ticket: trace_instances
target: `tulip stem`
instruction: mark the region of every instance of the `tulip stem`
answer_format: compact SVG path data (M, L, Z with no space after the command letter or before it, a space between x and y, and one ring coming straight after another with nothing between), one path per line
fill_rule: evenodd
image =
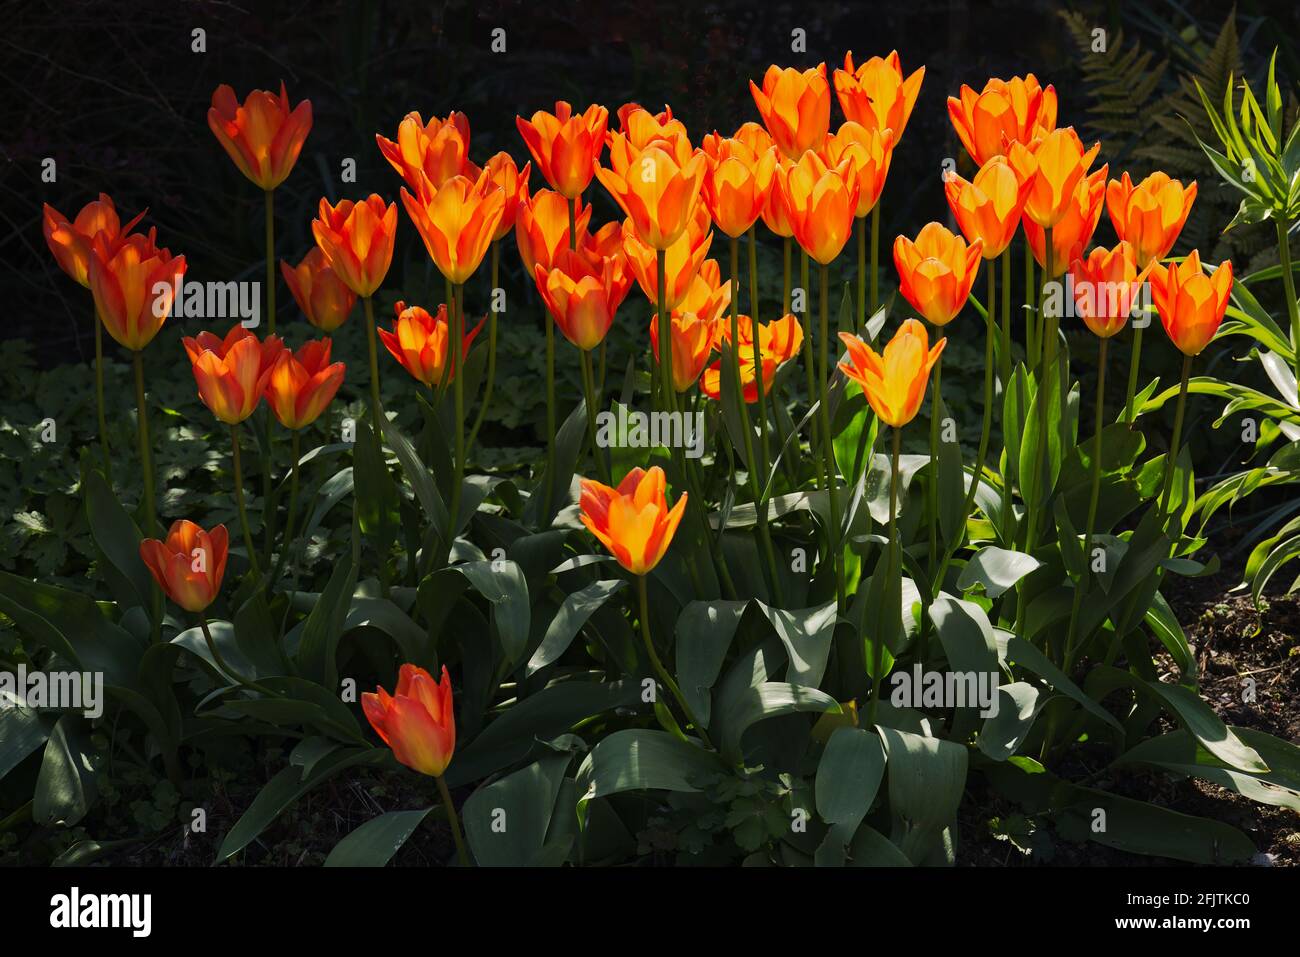
M1287 218L1277 218L1275 222L1278 238L1279 256L1284 290L1291 329L1291 343L1294 353L1294 369L1296 377L1300 381L1300 305L1297 301L1292 265Z
M466 443L467 449L473 449L493 393L496 367L497 339L497 329L496 292L499 280L499 241L494 241L491 245L490 267L491 277L489 326L488 333L488 352L485 388L480 406Z
M870 311L873 316L879 305L878 273L879 265L881 210L881 200L878 199L872 210L870 284ZM876 337L871 336L873 345Z
M466 454L464 420L463 351L464 327L463 304L464 284L455 284L453 290L454 307L448 347L450 357L454 407L455 436L453 472L451 483L448 522L447 546L449 553L459 528L459 516Z
M377 357L376 328L372 297L366 296L363 300L367 331L367 336L372 418L372 425L377 440L383 442L383 431L382 427L383 417L380 400L379 375Z
M239 672L229 665L221 653L211 633L206 613L200 613L200 624L206 645L213 660L213 664L219 672L235 681L241 687L272 698L279 697L276 693L255 681L246 678Z
M864 335L866 316L866 216L856 218L857 252L857 314L856 331L859 336Z
M95 313L95 377L98 427L100 443L104 459L105 477L112 486L112 469L105 409L104 382L103 323L96 308Z
M249 562L255 578L260 579L261 570L248 519L243 490L243 477L240 444L239 424L231 424L233 479L234 495Z
M927 519L929 535L929 568L934 570L938 557L938 483L939 479L938 458L940 436L942 355L934 364L931 375L930 458L930 472L929 493L927 499ZM944 327L938 327L936 334L936 341L945 339Z
M755 367L755 378L757 394L760 473L765 484L767 480L769 452L767 430L767 401L762 360L759 309L758 279L756 245L756 227L751 226L749 233L748 258L753 360Z
M890 554L889 571L891 575L899 565L898 544L897 513L899 474L899 463L901 444L901 428L895 427L892 432L892 443L888 532ZM874 647L872 685L868 709L867 725L874 725L878 707L884 684L884 643L882 635L877 634L873 638Z
M674 408L675 385L673 379L673 348L671 324L671 315L666 304L666 250L660 248L656 253L657 305L656 320L658 328L659 353L660 401L663 411L671 412ZM733 297L737 294L733 287Z
M783 237L783 315L789 314L791 310L791 278L792 256L792 237Z
M1035 503L1026 502L1026 528L1025 551L1031 554L1037 542L1038 519L1050 490L1044 477L1045 469L1050 475L1050 459L1047 453L1049 444L1047 399L1053 368L1054 348L1049 349L1049 338L1054 341L1055 337L1046 316L1045 307L1040 314L1041 323L1038 349L1041 360L1037 368L1036 397L1038 440L1034 452L1033 482L1036 487ZM1051 281L1053 266L1053 242L1052 227L1046 227L1043 277L1044 287ZM1041 300L1045 305L1046 297L1045 293Z
M267 324L267 335L274 335L276 330L276 297L274 255L274 189L264 191L265 200L266 294Z
M464 867L470 866L470 860L462 832L458 815L443 776L439 775L434 778L446 811L456 850L459 864Z
M803 297L803 325L804 333L802 347L809 407L811 407L817 395L811 332L811 310L809 290L810 280L809 254L801 249L800 290ZM810 424L810 451L814 456L814 460L821 457L822 442L819 417L814 416ZM815 484L818 489L823 488L824 476L820 465L814 469Z
M597 440L594 377L590 350L580 350L581 369L584 391L588 433L592 457L602 483L609 485L612 480L609 466L601 452Z
M282 549L275 569L274 578L278 578L285 565L294 540L294 530L299 490L299 474L300 444L301 438L299 430L295 429L291 431L291 454L290 493Z
M1136 419L1135 401L1139 371L1144 326L1140 326L1135 323L1133 329L1133 338L1130 357L1130 365L1127 383L1124 421L1132 427Z
M1180 450L1181 431L1183 427L1190 372L1192 364L1192 357L1184 355L1181 375L1181 379L1169 452L1167 458L1161 499L1160 512L1162 521L1167 520L1170 515L1169 511L1172 494L1174 474L1177 468L1177 461Z
M1011 291L1011 263L1010 246L1001 255L1002 281L1001 295L1002 325L1000 366L1000 375L1003 395L1008 391L1011 377L1012 363L1012 345L1010 295ZM994 315L992 302L989 303L990 317Z
M822 263L820 271L820 334L819 338L821 381L820 413L825 440L823 447L827 475L832 529L828 537L832 550L832 559L836 582L837 606L842 613L846 602L843 562L842 528L839 515L837 470L835 461L828 401L830 381L834 372L829 362L829 265Z
M1039 357L1036 330L1038 320L1036 311L1037 293L1035 283L1035 263L1032 246L1026 233L1024 252L1026 347L1026 362L1030 369L1034 368Z
M1095 430L1092 459L1090 496L1084 535L1084 566L1074 592L1063 661L1066 676L1072 671L1075 661L1078 619L1087 587L1092 545L1099 499L1104 418L1104 402L1109 338L1101 337L1099 347L1097 393L1096 397Z
M962 523L953 541L947 544L939 569L932 584L932 594L937 597L941 589L947 568L963 540L963 534L972 512L987 455L991 431L994 385L994 343L998 328L995 309L990 305L986 318L985 368L983 412L980 442L970 485L966 493L962 513ZM985 266L988 279L988 301L991 305L996 299L995 279L997 259L988 259Z
M637 584L642 638L653 668L661 682L676 700L686 719L709 749L715 748L702 724L698 721L677 684L665 668L654 646L649 625L649 610L648 593L645 575L637 575Z
M143 484L143 511L141 529L146 536L154 536L158 525L155 509L154 476L149 425L144 386L142 351L133 351L133 363L137 406L139 449ZM155 586L151 593L151 636L154 643L160 641L163 610L163 597L161 589Z

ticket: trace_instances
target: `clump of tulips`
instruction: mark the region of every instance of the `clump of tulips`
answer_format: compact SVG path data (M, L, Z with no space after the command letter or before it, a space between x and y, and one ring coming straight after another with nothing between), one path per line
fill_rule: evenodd
M604 641L591 672L648 676L654 713L596 745L577 776L590 797L639 780L634 765L601 775L619 736L658 726L688 762L705 753L722 768L743 766L741 715L816 710L870 739L902 713L886 701L887 679L903 659L925 669L977 658L1073 689L1084 659L1110 676L1119 655L1133 656L1162 574L1200 546L1183 528L1191 479L1182 433L1193 360L1214 340L1234 292L1231 262L1207 271L1197 251L1169 258L1198 192L1161 172L1117 179L1071 126L1059 126L1057 91L1031 74L960 89L947 111L970 162L941 183L952 219L907 230L890 244L897 295L881 296L881 209L926 71L904 72L898 53L857 63L849 52L842 69L773 67L750 85L758 120L694 141L673 110L558 104L516 121L528 163L502 152L475 163L468 117L407 114L377 149L401 180L400 204L378 195L320 203L310 250L279 271L316 339L275 323L274 191L292 172L312 125L311 104L256 90L241 103L225 85L214 93L208 124L242 174L265 192L267 336L239 326L183 339L200 400L229 431L232 486L247 575L239 596L282 588L286 617L298 606L279 581L297 526L302 434L329 408L345 377L330 351L360 298L368 360L369 428L355 455L361 533L372 534L384 487L395 488L391 451L420 511L402 501L410 587L398 597L381 547L383 599L430 640L397 669L396 691L362 695L361 711L398 763L435 779L463 865L471 861L448 783L458 781L456 703L527 705L535 675L565 655L594 609L628 583L633 599L614 615L640 643ZM101 196L70 221L46 206L45 236L61 268L93 293L101 445L110 482L101 328L133 354L144 487L138 555L158 588L150 620L159 641L162 594L197 620L210 660L230 693L247 699L291 697L293 686L231 665L209 623L230 555L226 530L179 521L159 540L141 352L156 336L171 306L146 292L183 274L187 266ZM495 388L499 322L528 323L526 308L473 321L466 287L486 264L496 293L502 243L512 232L545 332L546 458L512 481L486 485L466 472ZM753 696L719 718L711 689L730 647L689 648L691 615L737 622L756 606L791 650L788 683L756 676ZM1183 360L1173 428L1162 459L1138 466L1130 435L1159 404L1142 384L1142 333L1152 309ZM597 418L611 409L605 369L633 368L617 402L661 417L703 416L708 450L689 457L681 440L650 447L601 445ZM943 400L943 358L951 336L983 321L982 418L974 459L965 463ZM272 498L259 546L245 504L241 429L266 400L263 476L274 472L273 421L290 432L289 497L282 536ZM403 211L444 280L443 302L397 302L388 328L377 325L374 300L388 280ZM328 684L357 570L347 563L309 612L294 673ZM1065 322L1074 316L1098 338L1092 434L1080 433ZM412 380L411 401L428 424L418 454L380 400L381 345ZM585 614L573 627L528 628L529 589L562 587L580 569L594 578L566 614ZM1050 761L1096 715L1074 701L1035 732L1033 760ZM456 648L443 627L467 586L491 606L491 625ZM1135 315L1124 404L1116 424L1107 420L1108 350ZM583 403L568 416L556 388L557 332L577 351ZM761 302L758 251L770 235L781 240L781 302ZM946 745L987 749L993 737L956 716L942 733ZM605 189L624 218L597 226L583 194ZM904 430L920 416L929 432L926 456L904 456ZM631 357L607 355L616 323L635 329L640 345ZM832 329L833 276L851 258L838 329ZM1119 561L1131 580L1122 595L1097 562ZM976 623L976 648L952 623L957 611ZM747 667L763 672L767 646L755 641ZM1107 508L1102 486L1139 497ZM465 699L452 697L458 660L470 689ZM493 766L471 740L472 766L486 776ZM998 733L1029 741L1036 709L1025 724ZM1094 242L1105 209L1116 242ZM487 359L484 376L466 374L476 351ZM1119 520L1151 504L1132 533ZM1012 290L1013 269L1023 273L1024 301ZM996 419L1005 447L990 448Z

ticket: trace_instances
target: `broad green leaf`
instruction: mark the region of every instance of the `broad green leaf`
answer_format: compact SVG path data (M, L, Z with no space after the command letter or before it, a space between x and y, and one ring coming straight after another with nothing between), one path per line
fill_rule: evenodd
M963 569L958 581L958 587L966 592L977 583L981 584L987 597L997 598L1023 578L1041 566L1042 562L1027 553L1009 550L993 546L986 546L978 551Z
M542 641L526 666L525 675L531 675L558 659L564 653L595 610L621 589L625 583L621 578L597 581L567 596L556 615L551 622Z
M419 810L387 812L367 821L352 831L336 844L323 863L327 867L382 867L386 865L434 808L430 807Z

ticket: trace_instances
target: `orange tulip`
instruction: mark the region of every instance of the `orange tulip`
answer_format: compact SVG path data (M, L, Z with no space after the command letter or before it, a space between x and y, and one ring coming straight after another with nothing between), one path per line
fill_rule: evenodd
M630 219L642 242L657 250L669 249L690 223L694 216L707 168L707 158L703 152L697 150L683 165L659 145L652 145L635 156L623 175L597 165L596 175Z
M506 193L485 173L474 182L461 175L455 176L436 188L425 178L414 196L403 187L401 194L402 200L434 263L448 280L455 285L463 284L478 268L492 241L505 210Z
M527 163L523 169L519 171L510 155L504 152L499 152L489 159L483 169L489 179L502 189L505 199L502 216L492 238L494 242L503 238L515 228L519 208L527 199L527 185L531 170L531 163Z
M698 380L711 354L716 334L716 320L702 318L693 312L672 312L671 317L673 380L676 392L685 392ZM650 319L649 331L655 363L659 363L659 325L657 314Z
M848 351L848 361L839 363L839 370L859 385L881 422L896 428L902 428L914 418L923 402L930 373L946 345L947 338L940 339L931 350L925 325L913 318L902 324L880 355L858 336L840 332L840 337Z
M605 258L593 263L584 254L574 251L562 250L550 272L537 265L534 274L538 289L555 322L567 339L581 350L588 351L601 343L612 324L616 311L628 292L631 280L622 271L615 259Z
M674 310L689 291L700 268L707 256L712 242L711 224L708 211L703 204L697 204L695 215L687 228L665 252L665 291L666 309ZM634 225L630 219L625 221L621 229L621 246L629 268L650 303L658 305L658 291L657 251L640 240Z
M978 95L970 86L962 85L959 97L948 97L948 110L951 121L962 143L973 160L981 166L994 156L1006 154L1012 143L1030 144L1033 140L1056 129L1057 99L1053 86L1041 88L1036 77L1031 73L1022 78L1014 76L1009 82L991 77Z
M703 149L708 161L702 189L703 202L717 227L733 238L743 235L757 220L765 205L772 186L777 154L775 146L757 154L749 144L738 138L724 138L715 133L704 138Z
M842 125L837 133L828 138L822 151L822 157L828 167L835 167L848 158L853 158L858 177L859 195L855 216L864 217L870 213L882 193L890 166L895 139L891 129L870 130L856 122L848 121Z
M296 268L292 267L285 261L281 261L281 272L291 294L310 323L324 332L331 333L340 327L348 317L356 301L356 296L330 267L320 247L313 247Z
M526 191L518 210L515 232L520 255L527 273L531 277L536 266L541 265L547 272L551 269L560 251L570 247L568 203L558 192L542 189L529 198ZM590 205L585 207L579 202L576 212L575 223L580 238L585 234L592 212Z
M938 326L946 325L958 314L966 302L977 275L983 247L979 238L968 246L962 237L956 236L939 223L931 222L922 229L914 242L903 236L897 237L893 248L894 260L900 279L899 291L925 319Z
M569 102L557 101L554 115L543 111L536 111L529 122L517 116L516 125L541 173L551 186L567 199L575 199L588 187L604 144L608 117L607 108L591 105L584 114L574 115Z
M192 369L202 401L219 420L230 425L238 424L248 418L256 408L266 391L268 381L284 347L279 337L272 335L262 342L244 326L236 324L223 340L209 332L202 332L196 337L184 337L183 344L192 365Z
M1053 227L1066 215L1079 182L1084 179L1100 148L1099 142L1086 151L1074 128L1056 129L1033 142L1030 146L1034 159L1029 192L1025 205L1024 216L1041 227Z
M1194 180L1186 188L1163 172L1154 172L1134 187L1126 171L1118 182L1113 180L1106 187L1106 207L1117 236L1132 245L1139 266L1143 267L1168 255L1184 225L1197 195L1197 185Z
M1071 274L1076 311L1091 331L1101 338L1109 338L1122 330L1138 297L1141 286L1147 276L1149 266L1139 272L1132 246L1123 240L1112 249L1094 248L1086 258L1073 260Z
M105 247L111 254L146 213L142 212L122 227L112 199L106 194L100 192L98 200L85 204L72 222L47 203L43 204L43 231L46 241L60 268L83 287L89 287L89 264L96 238L101 236Z
M376 134L376 140L381 152L391 165L412 189L418 189L421 173L436 187L440 187L447 179L464 173L468 162L470 131L466 114L452 111L445 120L432 116L426 125L419 112L409 112L399 124L396 142Z
M1079 181L1070 202L1066 205L1064 215L1052 230L1053 251L1052 278L1063 275L1072 261L1080 257L1090 241L1100 218L1103 205L1108 167L1104 165L1100 169ZM1040 267L1045 268L1045 230L1026 215L1023 220L1025 234Z
M296 162L312 125L312 108L309 100L304 100L291 109L283 81L279 96L264 90L253 90L241 105L229 85L221 84L214 93L207 116L210 129L239 169L248 179L265 190L273 190L287 178Z
M792 67L782 69L773 64L766 70L761 88L751 80L750 89L763 122L779 149L787 158L797 161L808 150L820 150L828 134L831 99L825 64L821 63L818 67L802 71Z
M1171 340L1185 356L1199 355L1214 337L1223 319L1233 284L1233 269L1230 261L1225 261L1208 277L1204 272L1198 251L1193 250L1183 262L1165 266L1158 264L1153 266L1150 278L1153 299L1163 325Z
M777 182L781 175L787 175L794 163L783 156L774 172L774 185L770 192L761 217L768 229L778 236L790 239L794 234L791 214L784 195Z
M657 465L646 472L638 467L630 471L616 489L583 478L580 504L582 522L606 547L626 570L636 575L649 574L666 553L685 509L687 495L684 491L670 511L666 501L664 472Z
M156 247L156 231L151 228L148 234L129 234L110 241L102 231L95 237L89 261L88 278L97 312L106 329L120 345L139 352L156 336L171 310L175 293L186 270L185 256L173 257L168 249Z
M1002 156L995 156L984 164L970 183L951 171L945 178L945 194L956 221L968 241L981 240L983 259L994 259L1004 252L1014 237L1031 184L1029 173L1033 166L1032 157L1020 143L1012 144L1010 154L1015 160Z
M819 263L826 266L837 257L851 236L860 194L860 183L856 161L853 156L846 156L836 167L829 167L817 153L809 151L788 168L778 168L775 181L789 215L794 236L802 248Z
M731 280L722 283L719 262L711 259L703 262L678 306L681 312L692 312L705 321L712 321L720 318L731 302Z
M620 131L607 134L610 156L610 168L621 176L625 175L628 167L636 156L652 145L657 145L673 156L679 165L683 165L691 156L693 149L685 125L673 118L670 107L660 114L652 114L635 104L626 104L619 109Z
M177 520L171 526L165 540L147 539L141 541L139 548L140 558L164 593L175 603L189 612L202 612L215 600L219 592L228 558L228 532L224 525L218 525L209 532L189 520Z
M779 319L759 326L759 352L762 363L764 394L769 394L779 367L796 356L803 343L803 330L797 318L791 313ZM753 320L748 316L740 314L737 318L737 330L740 343L739 352L740 380L744 401L750 405L758 400L757 378L753 346ZM716 400L721 399L722 359L706 368L700 381L701 392L707 397ZM731 342L730 321L725 316L716 322L718 345Z
M330 267L343 283L357 295L364 298L372 295L382 283L391 264L397 221L396 203L387 204L375 193L362 202L343 200L332 208L325 198L321 198L318 216L312 223L313 234Z
M451 681L445 665L437 682L428 671L412 664L403 664L399 670L399 679L395 692L391 696L380 686L375 693L362 693L362 709L371 725L400 763L422 774L441 778L451 762L455 750L456 734Z
M899 54L893 50L886 59L874 56L855 69L852 52L845 54L844 69L834 71L834 85L839 102L847 119L872 131L892 130L894 143L901 139L919 92L926 71L923 65L904 80Z
M336 394L343 380L345 369L344 363L330 363L332 340L328 337L304 343L296 352L285 348L278 356L266 385L265 396L274 415L285 428L296 430L309 426L323 413Z
M392 331L380 328L378 334L384 345L396 360L416 379L426 386L431 387L442 382L445 364L449 354L448 344L450 335L446 304L440 305L435 316L418 306L409 306L400 300L395 306L396 318ZM481 320L473 329L464 334L462 344L462 362L468 355L473 341L484 324ZM460 363L453 363L453 369L447 370L448 382L453 381L455 368Z

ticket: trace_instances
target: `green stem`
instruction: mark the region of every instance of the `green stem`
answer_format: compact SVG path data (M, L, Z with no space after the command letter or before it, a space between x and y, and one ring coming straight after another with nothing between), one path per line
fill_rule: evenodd
M1190 372L1193 358L1184 354L1181 376L1181 380L1169 453L1167 457L1161 500L1160 512L1162 520L1167 520L1170 514L1169 509L1173 485L1173 478L1176 471L1183 425Z
M1134 424L1136 414L1135 405L1144 327L1134 325L1133 337L1126 393L1124 421L1131 426Z
M1108 338L1102 337L1099 344L1098 373L1095 419L1095 429L1092 459L1090 496L1083 541L1084 547L1085 567L1075 588L1064 654L1064 670L1067 675L1071 674L1075 661L1078 618L1084 596L1087 591L1088 576L1100 489L1102 446L1102 435L1104 424L1104 404L1107 363Z
M278 579L284 568L294 540L295 523L299 489L299 466L301 437L298 429L291 432L291 453L290 494L283 540L273 579Z
M756 381L759 436L759 453L760 473L765 482L768 471L769 452L767 430L767 401L761 352L756 241L756 226L749 229L748 259L752 337L752 347Z
M372 426L377 440L383 442L383 416L380 395L377 353L377 336L372 297L366 296L363 300L367 331L369 375L369 385L371 397Z
M111 488L112 482L112 462L109 444L105 409L104 380L103 323L96 308L95 313L95 376L97 411L99 438L104 460L105 475Z
M243 490L243 477L240 444L239 426L236 422L230 426L232 446L233 482L235 501L247 552L250 566L256 579L260 579L261 571L256 549L248 520Z
M688 723L693 727L703 743L712 750L714 747L703 725L698 721L677 684L665 668L654 646L649 625L649 607L646 580L645 575L638 575L637 582L641 631L644 644L653 668L662 684L667 688L680 707Z
M792 243L792 237L783 237L783 316L790 314L791 298L791 277Z
M1026 233L1024 248L1025 306L1026 340L1026 362L1031 369L1035 367L1039 358L1037 330L1037 313L1035 307L1037 299L1037 288L1035 284L1035 264L1032 247Z
M491 246L490 262L491 280L490 301L492 305L489 317L487 370L485 387L480 406L466 443L467 449L473 449L493 393L496 367L497 339L497 327L498 317L496 309L496 294L499 278L499 260L500 256L499 241L494 241Z
M200 617L201 629L209 652L218 671L231 678L240 686L271 698L279 697L276 693L255 681L248 679L228 664L221 653L211 633L206 614L201 612Z
M1007 392L1011 378L1012 358L1011 310L1010 305L1011 281L1011 265L1010 246L1001 255L1002 277L1002 326L1000 367L1000 376L1003 394ZM989 303L991 317L994 304Z
M661 394L660 403L664 411L672 411L675 406L675 386L673 374L673 346L671 326L671 314L666 305L666 250L658 249L656 253L657 287L657 305L656 320L658 328L660 388ZM736 285L733 281L733 305L736 301Z
M464 867L470 866L470 861L460 824L459 818L448 788L442 775L434 778L446 811L456 850L459 864Z
M266 262L265 267L266 283L267 335L274 335L276 330L276 297L274 247L274 190L265 190L265 236Z
M155 537L159 526L156 515L154 480L150 431L144 385L144 375L141 351L133 351L133 361L138 423L138 436L143 486L143 494L141 530L147 537ZM151 638L154 643L161 641L161 630L163 611L163 597L161 589L155 585L152 589L150 598L151 616Z
M857 314L856 331L861 336L864 332L866 315L866 217L856 218L857 286Z
M820 354L821 380L820 413L823 435L826 439L823 448L828 481L829 497L832 527L829 531L828 540L832 550L832 560L836 578L837 604L841 614L845 608L846 600L843 560L843 548L838 499L838 481L834 452L828 399L830 381L832 373L829 363L829 266L822 263L820 271Z
M935 569L938 558L938 456L940 435L942 355L933 366L931 375L930 458L930 479L927 500L927 519L929 539L929 569ZM936 341L946 338L945 327L938 327L936 331Z
M870 306L871 314L875 313L879 306L878 272L879 268L881 212L881 201L879 198L872 211L870 286Z
M809 406L813 403L817 395L816 378L812 348L811 326L810 275L809 256L807 252L801 250L800 287L804 298L802 351L806 377L806 384ZM814 460L821 456L822 440L818 417L814 416L810 424L810 450L814 455ZM822 489L824 481L823 471L820 466L814 469L816 488Z
M597 443L594 377L590 351L580 349L580 360L584 391L589 440L593 459L602 484L611 485L611 476L609 467Z
M1275 220L1278 239L1279 254L1284 290L1291 329L1291 342L1294 353L1294 370L1297 380L1300 381L1300 306L1297 302L1292 266L1288 225L1284 216Z
M448 549L452 546L459 527L459 514L465 465L465 450L463 360L464 317L463 312L463 284L456 284L453 291L454 307L451 333L448 347L452 369L452 382L454 405L455 437L453 471L448 515L449 525L447 539Z
M1044 502L1050 491L1044 479L1045 464L1049 462L1046 452L1049 444L1048 433L1047 397L1053 372L1054 337L1044 308L1040 317L1042 323L1038 348L1042 360L1038 366L1036 403L1038 416L1039 441L1035 450L1034 470L1035 482L1038 487L1038 500L1033 507L1027 507L1025 551L1031 553L1036 544L1039 518ZM1053 243L1052 228L1045 228L1045 264L1043 274L1044 290L1052 280L1053 258ZM1047 298L1044 291L1042 301Z
M901 428L894 428L892 434L892 444L888 530L891 572L898 567L898 547L897 510L899 475L899 462L901 443ZM877 635L873 639L874 647L872 687L868 710L867 725L871 727L875 723L878 705L881 698L884 684L884 642L882 636Z

